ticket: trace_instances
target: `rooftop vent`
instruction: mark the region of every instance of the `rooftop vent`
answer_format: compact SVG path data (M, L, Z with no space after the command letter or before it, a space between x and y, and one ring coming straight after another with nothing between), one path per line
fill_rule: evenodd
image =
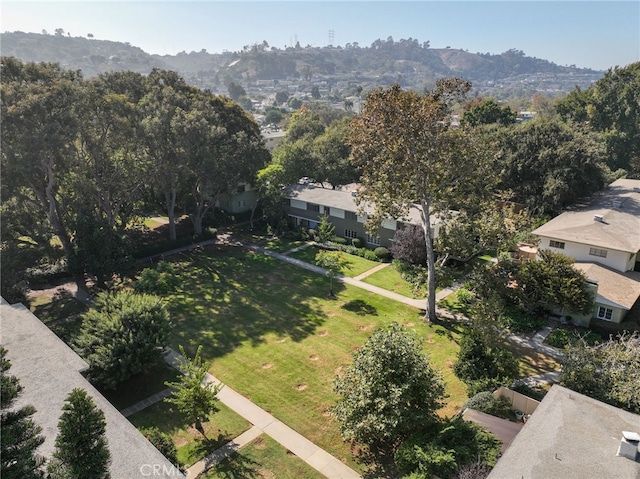
M352 193L351 191L351 196L354 197L356 197L358 193L356 192L358 191L353 191Z
M617 456L625 457L634 461L638 460L639 452L638 447L640 443L640 435L635 432L626 431L622 431L622 436L617 454Z
M594 221L603 222L604 222L604 218L603 215L597 214L598 215L594 215Z

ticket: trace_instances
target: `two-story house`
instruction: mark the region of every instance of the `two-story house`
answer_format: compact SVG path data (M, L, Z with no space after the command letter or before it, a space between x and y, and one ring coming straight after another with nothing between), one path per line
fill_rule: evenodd
M385 219L379 229L374 233L366 230L365 225L366 217L359 214L356 200L358 185L354 184L348 185L338 189L330 189L307 183L287 187L284 194L287 214L294 225L316 229L323 215L327 214L334 228L334 234L348 239L359 238L363 239L367 247L372 248L379 246L389 247L397 229L401 228L403 224L410 224L423 225L420 210L416 207L410 209L408 217L403 219ZM430 223L435 238L438 234L441 224L432 216Z
M591 282L598 285L592 317L606 321L621 322L640 297L640 180L626 179L619 179L602 191L595 194L590 203L565 212L533 231L539 238L538 250L548 250L564 254L575 259L577 268L583 271ZM573 320L587 326L591 317L573 318Z

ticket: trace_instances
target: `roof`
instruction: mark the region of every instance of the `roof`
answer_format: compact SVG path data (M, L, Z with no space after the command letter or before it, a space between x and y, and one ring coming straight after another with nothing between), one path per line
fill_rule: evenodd
M356 195L359 185L357 184L350 184L335 189L325 188L312 184L306 184L290 185L285 190L285 197L320 205L341 209L345 211L358 212L358 206L355 201ZM410 209L406 218L402 220L409 223L422 225L421 211L416 205ZM368 205L363 209L367 212L373 212L373 205ZM432 216L431 222L432 226L436 223Z
M462 415L463 419L473 422L481 426L487 431L495 435L501 442L501 453L504 453L514 439L522 428L522 424L514 422L498 417L474 409L466 408Z
M558 385L554 385L492 470L487 479L547 479L552 478L575 479L640 479L640 463L617 455L623 431L640 432L640 416L606 404Z
M10 373L18 378L23 388L23 392L16 401L17 406L32 404L37 410L33 417L35 423L42 427L42 435L46 439L37 451L45 457L50 457L54 450L54 442L58 432L57 425L65 399L74 388L84 389L93 399L97 407L104 412L106 421L106 436L111 456L110 472L112 479L128 479L158 477L184 477L145 437L79 373L87 367L87 363L82 359L22 304L10 305L2 301L0 308L1 343L7 350L7 357L11 362Z
M589 280L597 282L598 286L596 302L610 305L614 307L630 310L640 297L640 272L630 272L622 273L610 268L594 263L585 263L579 262L574 264L575 268L583 272Z
M640 252L640 180L626 179L618 179L607 188L594 196L590 204L563 213L543 225L532 232L533 234L565 241L584 244L632 253ZM601 215L602 221L595 221L596 215Z

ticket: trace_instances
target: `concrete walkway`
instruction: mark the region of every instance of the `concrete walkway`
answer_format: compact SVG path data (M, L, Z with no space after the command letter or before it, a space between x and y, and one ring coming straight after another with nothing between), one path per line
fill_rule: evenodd
M224 386L217 394L219 400L228 407L251 423L260 431L268 435L319 472L328 478L335 479L351 479L360 478L359 474L331 455L304 437L228 386ZM165 360L174 367L178 366L181 356L169 347ZM219 380L208 373L204 382L216 384L222 384Z
M161 401L165 398L171 395L172 390L171 388L167 388L135 404L120 411L123 416L128 417L156 403Z
M560 370L555 370L557 371L552 371L519 379L514 382L517 384L524 384L532 388L546 384L551 384L558 383L560 379Z
M368 270L363 273L359 275L354 277L355 280L361 280L385 268L391 265L391 263L382 263L378 265L369 270Z

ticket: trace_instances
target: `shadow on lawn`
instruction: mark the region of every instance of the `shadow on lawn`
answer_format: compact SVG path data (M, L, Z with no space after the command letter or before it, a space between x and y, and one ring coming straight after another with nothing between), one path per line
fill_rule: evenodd
M259 463L241 454L235 453L211 468L209 472L211 473L215 473L215 476L206 476L209 477L218 477L232 479L244 479L261 478L266 477L261 472L261 467Z
M365 301L359 299L357 300L353 300L349 302L342 305L341 308L354 313L361 316L370 315L377 316L378 314L377 309L373 306L369 304Z
M326 317L319 304L329 289L329 278L283 263L276 259L237 247L222 245L216 245L201 252L182 255L181 261L175 264L181 281L181 290L167 298L174 324L174 341L190 350L202 343L205 357L218 357L226 354L248 341L255 346L265 341L264 335L271 333L279 337L288 337L297 342L314 333L317 327L323 324ZM338 291L345 286L334 280L334 290Z

